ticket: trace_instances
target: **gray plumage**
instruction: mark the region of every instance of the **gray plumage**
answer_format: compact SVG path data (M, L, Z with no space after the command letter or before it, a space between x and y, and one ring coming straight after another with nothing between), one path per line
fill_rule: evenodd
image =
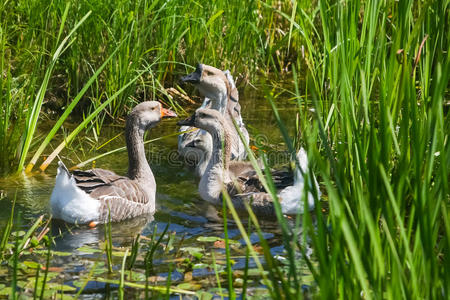
M151 169L146 159L143 138L145 131L155 126L164 117L176 116L172 111L162 108L160 102L151 101L138 104L129 115L127 119L125 134L128 153L129 165L127 176L120 176L111 171L102 169L94 169L85 171L75 170L71 174L61 161L60 161L55 186L52 193L51 200L52 215L56 218L71 223L104 223L110 220L115 222L135 217L139 215L155 212L155 203L156 183Z

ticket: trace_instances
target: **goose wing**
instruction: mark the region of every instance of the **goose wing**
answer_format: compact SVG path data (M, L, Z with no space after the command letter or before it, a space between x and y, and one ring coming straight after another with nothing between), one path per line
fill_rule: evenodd
M267 193L258 176L255 170L249 168L235 177L233 181L228 184L227 189L231 195L238 193ZM275 186L276 190L280 190L292 185L293 185L294 179L291 171L283 170L271 170L271 176ZM265 171L263 169L263 174Z
M78 187L87 193L90 194L97 189L106 186L110 186L112 182L125 177L118 175L111 171L102 169L92 169L87 171L77 170L73 171L72 174Z
M231 199L234 206L237 211L246 212L245 203L249 204L253 212L256 216L265 218L266 219L270 219L275 218L275 210L273 201L269 194L265 192L250 192L246 193L236 194Z
M102 169L93 169L85 171L75 171L73 175L79 188L88 193L91 197L100 201L100 215L99 220L102 222L107 222L109 218L113 221L118 221L135 217L144 213L149 213L151 209L147 204L151 200L149 196L141 187L137 182L126 177L118 175L111 171Z

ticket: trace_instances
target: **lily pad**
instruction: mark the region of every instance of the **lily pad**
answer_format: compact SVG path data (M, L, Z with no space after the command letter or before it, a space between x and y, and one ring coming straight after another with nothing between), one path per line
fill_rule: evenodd
M211 236L202 236L197 238L197 241L204 242L214 242L218 240L223 240L219 237Z
M213 294L203 291L198 291L196 292L196 296L197 296L199 300L211 300L213 298Z
M199 259L202 257L203 257L203 249L198 247L184 247L179 250L186 252L187 252L191 255Z
M201 287L201 285L193 283L187 282L183 283L182 283L178 285L177 284L177 288L185 290L199 290Z
M145 281L146 277L145 274L134 271L131 274L131 279L128 275L130 274L127 272L126 271L127 275L127 279L129 280L136 281Z
M98 253L102 252L101 250L87 246L83 246L81 247L75 250L77 250L77 251L89 254L94 253Z
M120 257L124 257L125 255L125 251L112 251L112 256ZM128 252L127 256L130 256L131 254L132 253Z
M60 292L72 292L76 291L76 288L71 286L58 283L47 283L46 285L46 289L49 289Z
M40 265L39 263L32 261L24 261L23 264L29 268L31 268L35 269L39 267Z
M69 252L55 251L51 250L51 255L54 256L70 256L73 254ZM45 249L41 250L34 250L33 253L36 254L41 254L45 255L47 254L47 250Z
M199 264L195 264L191 267L194 269L199 269L212 267L210 265L202 263L197 263Z

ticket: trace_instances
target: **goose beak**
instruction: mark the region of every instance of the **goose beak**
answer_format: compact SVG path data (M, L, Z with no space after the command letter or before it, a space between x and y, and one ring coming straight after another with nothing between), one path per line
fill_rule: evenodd
M176 113L168 109L161 107L160 112L161 110L161 118L176 117L177 117Z
M195 71L194 72L189 74L182 77L181 78L181 82L186 82L194 84L196 84L200 83L201 76L202 74L203 68L202 64L198 64Z
M195 113L190 117L188 118L177 122L177 125L180 126L195 126Z

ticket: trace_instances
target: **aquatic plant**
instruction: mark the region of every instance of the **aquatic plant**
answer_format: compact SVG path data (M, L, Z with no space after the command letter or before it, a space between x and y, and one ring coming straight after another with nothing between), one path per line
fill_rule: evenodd
M301 243L296 243L296 230L284 226L284 218L279 216L278 221L289 235L284 237L285 244L303 253L302 245L310 243L318 265L314 265L307 256L303 255L315 279L321 298L423 298L432 299L448 297L449 278L446 267L450 233L448 209L448 123L444 99L449 78L448 37L445 33L445 16L442 12L448 8L448 3L437 1L421 2L405 1L401 3L387 1L347 2L343 6L330 1L319 1L318 9L304 21L305 11L301 8L291 17L281 14L293 24L292 36L298 34L304 38L307 50L304 59L298 59L294 69L308 72L302 92L294 71L295 87L293 98L298 102L299 131L328 197L325 201L317 199L314 214L318 221L312 223L312 213L297 217L296 224L302 223ZM291 276L289 271L285 274L289 279L288 288L271 287L273 292L289 299L301 293L301 277ZM268 90L265 97L271 104L280 130L291 153L295 153L293 144L278 114L274 95ZM296 268L297 260L288 254L289 270ZM308 102L315 108L312 117L308 117ZM277 199L267 177L267 185ZM317 18L320 22L305 22ZM266 268L280 269L268 264Z

